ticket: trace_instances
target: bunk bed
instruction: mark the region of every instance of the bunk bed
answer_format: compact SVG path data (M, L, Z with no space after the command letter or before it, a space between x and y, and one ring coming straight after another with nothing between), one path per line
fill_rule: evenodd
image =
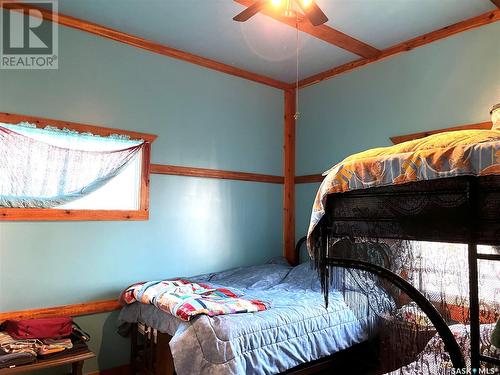
M384 349L402 360L386 367L386 372L405 373L426 373L421 363L408 372L400 370L412 365L411 356L402 359L401 346L404 340L414 340L413 360L417 359L423 350L422 343L415 342L426 332L436 332L444 350L441 357L430 373L448 373L451 366L461 373L478 373L481 364L497 372L500 365L499 351L495 349L486 351L482 336L486 321L490 329L500 317L498 274L493 276L494 297L487 303L481 300L478 263L500 261L500 255L495 246L500 246L500 132L480 130L439 134L390 148L375 149L349 157L326 172L314 204L308 236L308 247L315 266L319 273L325 298L328 304L328 291L340 268L344 270L344 286L349 289L348 278L358 280L357 288L362 289L371 283L384 285L393 295L397 305L380 312L381 322L409 304L428 321L424 326L407 317L404 327L398 334L399 340L387 343ZM420 255L415 255L417 241L466 244L467 262L463 269L455 270L469 281L467 295L458 302L445 296L450 288L432 293L416 288L419 278L425 277L426 271L415 266ZM465 350L458 336L449 326L456 322L457 308L464 317L461 323L467 323L467 344L471 348ZM411 323L416 334L400 339ZM383 337L388 326L380 323L376 334ZM356 310L356 301L351 301L351 307ZM390 324L391 329L395 330L395 324ZM430 340L428 334L423 342Z

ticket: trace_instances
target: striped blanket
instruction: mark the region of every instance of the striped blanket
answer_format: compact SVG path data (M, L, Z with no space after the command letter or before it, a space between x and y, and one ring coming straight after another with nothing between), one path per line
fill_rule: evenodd
M198 315L203 314L211 316L249 312L254 312L266 310L269 306L268 304L258 300L251 300L242 298L235 291L224 288L211 286L207 284L197 283L182 279L169 280L144 282L134 284L123 291L120 297L120 302L122 305L131 304L137 302L154 305L161 310L170 314L182 320L187 321Z

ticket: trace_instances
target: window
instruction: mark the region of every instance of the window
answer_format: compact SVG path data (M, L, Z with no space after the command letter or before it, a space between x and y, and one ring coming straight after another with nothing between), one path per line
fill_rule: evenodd
M428 295L431 300L438 301L445 297L449 302L460 301L468 301L469 292L468 263L468 250L467 245L459 244L428 242L414 242L413 246L416 251L414 260L417 280L416 287ZM478 271L479 296L482 303L487 304L498 303L500 295L500 262L487 261L479 262ZM497 248L489 246L478 246L478 252L485 253L498 254Z
M141 172L142 150L129 162L129 165L115 177L106 184L95 191L79 199L55 208L58 209L88 209L117 210L140 210L141 180Z
M4 121L6 114L0 114L0 219L8 220L143 220L148 218L149 186L149 162L150 144L156 137L151 135L56 121L30 118L15 125Z

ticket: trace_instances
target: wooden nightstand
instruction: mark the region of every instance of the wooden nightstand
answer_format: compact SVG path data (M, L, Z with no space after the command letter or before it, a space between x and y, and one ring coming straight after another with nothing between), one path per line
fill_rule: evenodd
M60 357L48 359L40 359L35 362L31 364L24 365L18 366L12 368L8 368L0 369L0 375L15 374L23 373L29 371L55 367L72 364L72 375L82 375L84 361L94 358L96 356L92 351L88 350L77 354L69 354L60 356Z

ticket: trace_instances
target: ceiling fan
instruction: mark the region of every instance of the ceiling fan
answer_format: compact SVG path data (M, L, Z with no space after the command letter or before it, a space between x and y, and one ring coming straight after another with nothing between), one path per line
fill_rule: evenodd
M245 22L259 12L268 6L271 6L277 10L283 15L287 17L296 17L299 13L303 13L307 19L311 22L312 25L317 26L321 25L328 21L327 17L315 2L314 0L256 0L255 2L233 18L234 21Z

